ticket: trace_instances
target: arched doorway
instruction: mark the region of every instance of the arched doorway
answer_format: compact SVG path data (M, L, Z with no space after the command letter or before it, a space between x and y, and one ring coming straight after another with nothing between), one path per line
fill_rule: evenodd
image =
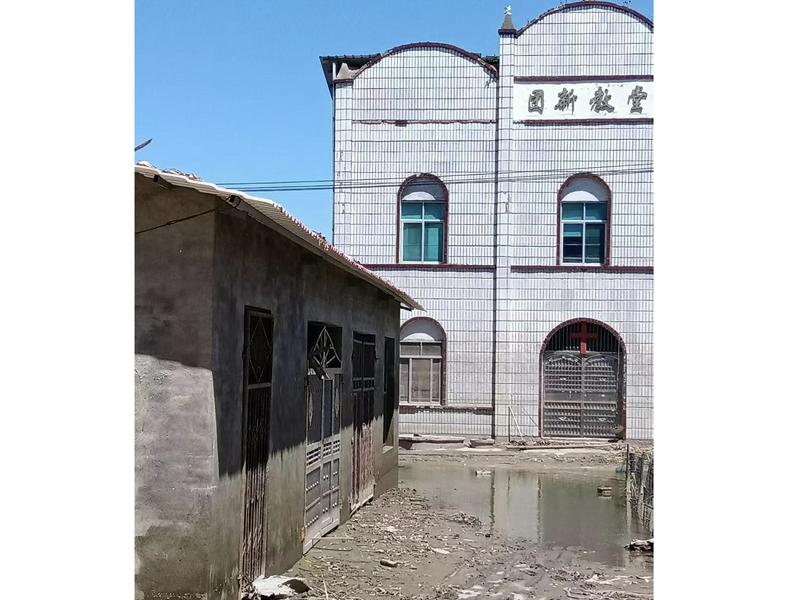
M624 396L625 388L625 347L619 335L603 323L589 319L576 319L561 324L548 335L542 347L540 363L541 382L540 413L541 432L542 436L571 437L617 438L624 436L625 410Z

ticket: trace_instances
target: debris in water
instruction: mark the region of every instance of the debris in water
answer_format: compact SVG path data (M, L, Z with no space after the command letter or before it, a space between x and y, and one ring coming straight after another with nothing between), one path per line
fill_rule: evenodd
M597 492L598 496L610 497L612 494L612 488L607 486L601 486L597 488Z
M649 540L640 540L634 539L630 543L624 547L629 551L648 552L654 552L654 539L650 538Z
M469 439L466 443L467 446L473 448L493 446L495 442L494 438L472 438L474 439Z
M439 548L432 548L432 551L436 553L446 555L451 553L448 550Z
M486 470L476 469L475 474L476 476L481 477L489 476L491 475L491 471L490 470Z
M395 568L400 564L396 561L391 560L387 559L382 559L379 561L381 565L388 567Z
M291 597L299 593L303 593L309 591L309 587L304 580L296 577L276 576L267 577L261 576L252 581L252 591L244 597L251 600L272 599L276 600Z

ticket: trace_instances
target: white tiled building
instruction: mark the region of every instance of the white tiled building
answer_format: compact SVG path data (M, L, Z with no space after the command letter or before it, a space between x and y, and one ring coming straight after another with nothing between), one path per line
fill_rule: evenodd
M378 55L322 57L334 104L334 243L420 301L427 311L410 314L401 331L400 400L401 432L502 436L526 435L652 438L652 284L653 280L652 135L654 97L652 70L652 22L629 8L605 2L562 4L516 30L508 13L499 31L499 56L483 57L452 46L429 42L404 45Z

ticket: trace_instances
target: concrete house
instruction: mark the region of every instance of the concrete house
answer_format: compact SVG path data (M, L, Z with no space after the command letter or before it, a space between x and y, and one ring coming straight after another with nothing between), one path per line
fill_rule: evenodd
M414 42L376 54L320 57L332 99L334 119L333 243L376 272L391 279L425 306L427 312L404 314L400 337L400 432L470 436L554 436L650 439L653 433L652 340L653 259L652 138L654 107L652 59L653 22L627 7L607 2L589 1L562 4L516 28L509 8L499 30L499 55L485 57L445 43Z
M135 166L136 578L137 598L166 600L173 598L238 599L241 587L258 576L288 569L322 535L344 521L368 499L397 484L398 340L401 308L421 310L421 306L390 283L359 265L270 201L258 199L183 175L142 164Z

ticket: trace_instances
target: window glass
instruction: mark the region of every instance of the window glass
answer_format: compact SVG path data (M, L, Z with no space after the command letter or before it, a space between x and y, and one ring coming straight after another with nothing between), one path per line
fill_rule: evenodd
M603 262L604 236L604 225L587 223L586 226L585 258L584 262L591 263L599 263Z
M420 344L416 342L405 342L401 344L401 356L416 356L420 355Z
M443 342L426 339L418 341L404 341L400 343L400 402L419 404L442 403L443 399L442 389L443 383ZM430 332L423 326L421 330L411 329L415 333L426 332L426 337L430 337Z
M414 177L401 191L400 222L401 250L400 260L406 262L444 262L446 203L447 191L441 182L430 176L422 175Z
M565 224L563 234L563 258L564 262L582 262L583 248L583 224Z
M431 398L433 402L440 402L441 390L441 360L432 360L432 370L431 375L432 381Z
M408 402L408 388L409 366L409 359L400 359L400 372L399 393L401 402Z
M420 261L422 257L422 223L403 223L403 260L410 261Z
M581 220L583 217L583 203L572 202L574 203L562 203L562 220Z
M406 202L401 203L401 216L404 218L410 218L421 219L423 212L423 204L420 202Z
M442 223L425 223L425 261L442 261L442 252L443 248L442 241Z
M585 220L596 220L605 221L607 216L607 204L604 202L599 202L585 203Z
M440 343L421 343L422 353L423 356L427 356L440 357L442 351Z
M426 219L431 219L444 220L444 203L424 203L424 215Z
M601 180L592 176L578 176L571 179L559 192L562 200L560 213L561 255L561 262L565 264L604 264L607 259L609 205L610 199L609 190Z
M411 402L429 403L431 400L431 360L427 359L410 359L412 372L411 383Z

